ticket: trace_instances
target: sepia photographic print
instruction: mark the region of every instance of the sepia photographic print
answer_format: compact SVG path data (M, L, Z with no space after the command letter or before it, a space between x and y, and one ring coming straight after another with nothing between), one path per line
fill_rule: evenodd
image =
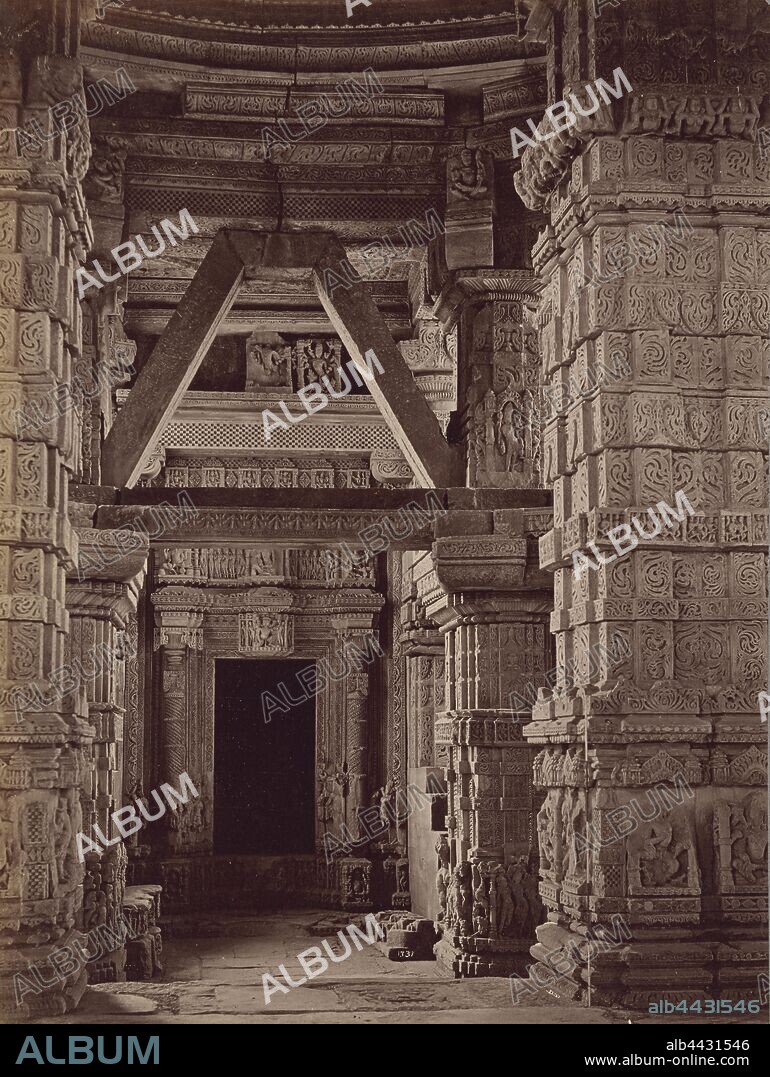
M768 498L770 285L770 0L0 0L0 1020L0 1066L235 1066L260 1025L514 1025L521 1057L575 1070L760 1065L768 1031Z

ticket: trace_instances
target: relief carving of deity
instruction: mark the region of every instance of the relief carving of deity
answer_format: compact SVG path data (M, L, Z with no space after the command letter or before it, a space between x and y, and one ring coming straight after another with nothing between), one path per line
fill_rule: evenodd
M333 339L316 339L304 342L300 357L300 371L302 384L320 383L322 378L327 377L333 388L338 389L340 385L339 376L339 355Z
M468 200L478 198L488 193L489 187L487 167L479 150L466 148L461 150L449 167L449 188L451 193Z
M629 881L631 892L659 888L693 888L699 886L699 874L695 857L695 848L689 820L686 811L679 809L671 812L667 819L661 818L642 823L629 835L626 845Z
M732 852L731 865L737 882L757 884L767 879L767 803L765 793L760 790L749 795L742 804L733 806L730 812L730 837Z
M241 613L239 617L239 651L251 654L285 654L293 649L293 625L288 616L284 614L263 614Z

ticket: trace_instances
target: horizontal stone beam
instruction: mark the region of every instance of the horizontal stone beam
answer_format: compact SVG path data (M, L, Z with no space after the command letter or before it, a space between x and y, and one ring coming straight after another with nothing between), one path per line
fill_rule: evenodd
M331 548L344 542L353 548L367 545L362 532L373 542L374 528L391 518L395 530L403 530L398 509L393 512L295 508L270 509L244 508L201 508L177 521L165 522L161 516L157 529L149 531L152 545L179 544L214 545L261 542L267 544L283 543L301 547L316 546ZM152 511L138 506L115 506L98 510L99 527L127 529L131 527L134 521L155 522ZM410 549L429 549L433 540L433 520L428 514L426 520L403 537L390 541L387 548Z
M119 490L110 487L71 483L70 488L70 502L95 505L101 512L104 508L121 506L144 507L173 503L184 494L198 507L225 508L251 507L266 508L326 508L338 511L349 509L372 511L393 511L411 503L440 503L446 510L478 510L551 509L552 492L544 489L450 488L411 488L407 489L365 488L338 489L320 488L251 488L199 487L183 490L179 488L154 486Z
M499 490L301 490L197 488L191 491L163 488L145 488L116 492L94 487L74 488L74 501L100 502L94 523L100 528L126 529L136 525L149 532L152 544L245 542L284 543L293 545L330 547L343 543L378 548L373 538L360 537L370 528L384 529L390 549L429 549L438 531L469 536L506 529L515 517L530 516L539 534L550 526L550 493L546 491ZM390 522L394 533L404 537L392 539L388 536Z

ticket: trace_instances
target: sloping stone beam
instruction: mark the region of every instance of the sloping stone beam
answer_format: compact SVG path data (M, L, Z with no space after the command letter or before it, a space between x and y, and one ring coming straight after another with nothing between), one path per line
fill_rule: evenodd
M359 368L366 370L364 354L372 348L385 370L368 384L373 397L420 483L428 487L460 485L463 468L459 450L448 446L437 419L417 385L365 283L340 290L334 299L323 284L324 269L354 273L346 258L344 247L329 233L294 234L220 230L105 439L102 458L102 482L118 487L132 487L143 471L179 401L195 375L223 319L227 315L243 280L271 270L281 274L313 267L318 295L333 325Z
M363 282L337 288L330 294L324 283L325 270L351 278L355 275L338 240L332 239L314 267L314 278L321 302L332 324L359 369L367 371L365 353L371 348L385 369L369 382L369 389L393 435L421 484L428 487L461 485L463 465L458 448L448 445L437 419L419 388L371 295L367 284Z
M171 319L142 370L126 402L113 423L102 450L102 481L115 487L131 486L137 481L157 444L182 395L190 384L213 340L219 325L228 312L244 277L244 264L230 243L225 231L218 233Z

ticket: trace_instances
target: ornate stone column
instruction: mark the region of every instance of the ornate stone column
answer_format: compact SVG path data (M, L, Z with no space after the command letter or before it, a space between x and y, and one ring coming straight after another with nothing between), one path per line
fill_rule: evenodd
M155 649L160 651L160 709L161 723L159 743L160 765L158 784L168 782L178 789L180 776L188 768L188 717L192 703L188 695L189 664L192 654L201 651L203 612L178 610L155 607L156 626ZM181 851L185 845L184 816L187 805L178 805L177 810L167 812L162 822L167 851L173 854ZM201 787L196 780L197 775L190 775L199 792Z
M126 285L125 278L116 283L108 284L92 298L83 304L83 342L82 355L75 373L74 391L82 399L83 415L82 451L80 474L83 482L98 485L100 481L100 455L101 439L110 429L114 416L113 390L129 381L136 353L136 344L127 337L123 324L123 295Z
M539 286L533 273L525 269L467 271L455 274L439 300L437 312L446 326L458 322L458 406L459 432L467 447L467 476L469 485L510 489L540 488L541 436L541 378L536 329L531 316L537 304Z
M539 316L544 370L552 385L581 386L590 375L599 386L591 401L579 395L546 430L544 478L555 490L554 529L541 540L541 564L555 573L555 630L559 668L557 687L542 698L525 733L530 744L543 745L536 774L547 795L540 817L542 895L550 914L532 954L547 965L590 931L606 929L619 943L578 964L566 993L602 1003L645 1008L651 1000L755 997L766 944L766 730L759 723L758 694L766 685L767 443L759 418L767 412L765 350L770 308L767 286L770 227L764 215L770 160L758 152L756 137L766 73L770 11L760 0L688 6L673 2L604 5L598 18L591 3L538 4L530 25L549 44L550 100L585 95L585 86L621 68L631 88L559 135L542 125L548 140L526 149L515 185L530 208L550 208L552 225L534 252L545 290ZM658 534L646 512L662 501L673 506L680 491L695 509ZM636 516L649 536L618 556L607 537L612 528L628 529ZM593 542L601 565L576 573L573 554ZM629 657L614 666L606 656L614 638L627 642ZM602 366L626 370L620 378L595 377ZM592 646L602 657L593 670L587 658Z
M26 979L19 1000L12 981L17 973L30 977L28 965L44 958L53 945L81 941L77 928L83 872L76 855L75 836L81 827L80 790L88 781L90 733L80 701L60 691L67 620L64 604L65 572L76 564L77 543L66 515L68 478L78 465L78 416L71 410L38 419L49 403L70 382L80 347L80 313L75 290L75 271L90 246L80 186L88 164L89 145L80 67L77 61L77 4L52 5L38 4L32 24L27 11L20 16L25 28L5 25L17 49L0 53L0 467L0 741L0 1009L20 1020L29 1014L65 1012L77 1004L87 978L81 961L59 976L47 965L35 991ZM56 131L52 106L69 97L81 105L69 130ZM16 138L36 123L44 139Z
M445 671L444 640L436 624L425 615L424 596L415 595L404 604L406 617L402 635L407 668L408 784L427 796L423 805L415 804L412 797L408 798L409 813L407 822L410 877L411 910L432 920L439 914L435 877L435 843L445 828L446 798L444 772L435 741L436 715L445 710ZM433 564L429 555L425 553L420 582L423 586L427 577L438 588L435 572L425 567Z
M125 710L127 643L126 633L129 619L134 615L144 576L149 543L142 535L128 553L116 549L114 533L85 528L78 530L82 562L103 578L71 578L67 584L67 606L70 616L70 633L67 640L66 662L81 679L87 696L89 720L95 731L93 749L95 796L84 803L83 832L98 845L100 839L93 829L95 823L106 840L120 839L117 844L105 847L102 853L86 852L83 907L79 926L86 932L104 924L117 933L122 919L127 855L125 845L111 818L125 803L122 792L123 744L123 721ZM113 982L125 979L125 950L123 946L89 965L89 982Z
M552 601L547 581L532 561L533 536L547 528L551 514L542 510L504 510L493 513L472 513L477 532L486 524L488 532L471 534L463 513L450 513L437 524L439 535L433 549L436 572L445 594L430 604L427 612L439 623L446 645L447 710L437 717L436 739L447 750L447 842L438 847L438 888L443 894L439 923L444 933L437 952L442 960L464 975L501 975L522 969L540 916L535 867L535 816L539 800L531 785L532 750L523 739L521 720L530 715L512 711L512 693L525 696L532 685L542 684L551 659L547 621Z
M344 823L350 833L358 837L365 835L359 815L367 806L371 791L369 787L369 668L361 662L357 671L348 673L344 683L345 708L343 782ZM372 861L365 857L345 857L340 862L340 885L343 908L362 909L372 907ZM350 647L367 653L366 640L371 638L374 631L372 614L339 616L336 623L337 651L343 653Z

